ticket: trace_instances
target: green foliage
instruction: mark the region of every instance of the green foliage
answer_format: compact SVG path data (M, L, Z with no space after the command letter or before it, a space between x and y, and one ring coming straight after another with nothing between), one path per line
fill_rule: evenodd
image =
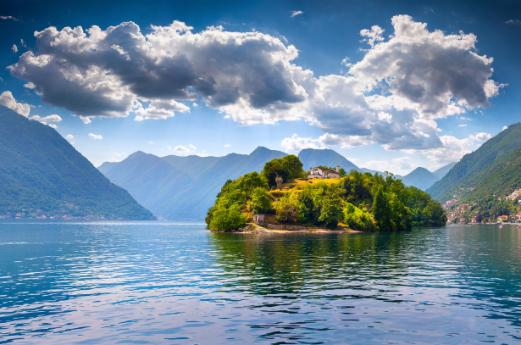
M383 187L379 187L377 191L374 196L373 200L372 211L377 224L380 230L393 230L391 218L391 206L386 193L384 193Z
M338 223L342 216L342 212L341 201L338 197L334 195L327 195L324 199L323 197L322 203L320 209L320 213L318 218L318 222L324 225L325 227L333 229L337 227Z
M247 221L238 204L233 204L228 207L223 205L219 205L212 211L212 215L209 224L209 228L214 230L221 231L226 231L239 229L245 226Z
M436 200L445 201L451 199L455 194L463 202L476 202L480 199L495 195L505 195L517 188L521 188L521 176L519 172L521 168L521 123L512 125L488 141L477 150L464 156L443 178L427 190Z
M265 188L261 187L256 187L253 191L251 195L250 208L254 213L259 214L268 213L272 211L272 202Z
M275 180L277 176L281 176L284 182L297 178L302 177L304 173L300 160L294 155L290 155L280 158L274 159L266 163L263 169L262 174L268 182L269 186L273 187L277 185Z
M301 192L298 196L298 219L299 223L306 224L313 224L318 217L318 213L317 208L314 201L313 194L309 187Z
M376 222L372 214L364 208L360 208L351 203L347 202L343 210L343 220L346 225L352 229L372 231L377 229Z
M428 193L413 187L409 187L407 190L407 206L409 207L411 214L411 222L412 226L441 226L445 225L447 218L443 209L439 203L431 199Z
M282 223L286 223L290 224L298 222L298 209L299 205L298 198L296 193L287 193L282 197L278 200L273 203L273 206L275 210L276 220Z
M350 174L343 179L343 186L346 199L353 202L358 203L363 203L370 204L372 201L372 195L371 191L373 188L375 177L368 173L364 174L353 170Z
M255 173L248 174L236 180L227 182L223 187L214 206L208 212L207 223L211 229L224 230L232 230L245 220L237 216L237 209L246 214L247 209L259 214L274 211L276 221L280 223L336 228L341 221L351 228L361 230L370 230L390 231L407 230L414 226L440 226L445 224L446 216L440 204L430 198L428 194L414 187L407 187L399 180L388 174L383 176L353 171L339 180L316 181L305 184L297 183L293 189L268 192L268 180L275 168L283 166L283 160L278 159L268 162L262 175ZM281 174L294 175L301 171L301 165L297 164L291 159L289 164L296 169L281 168L277 173Z
M229 231L236 230L245 225L247 220L242 213L245 209L247 204L251 204L253 194L260 195L260 191L254 192L258 189L266 191L268 187L265 178L256 172L252 172L241 177L235 180L229 180L225 183L217 197L215 205L209 209L205 220L209 228L213 230L224 231ZM241 218L237 215L241 213Z

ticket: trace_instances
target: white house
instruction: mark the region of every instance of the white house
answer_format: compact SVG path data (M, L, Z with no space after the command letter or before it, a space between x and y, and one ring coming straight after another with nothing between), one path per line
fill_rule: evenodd
M331 178L339 178L340 176L340 168L338 165L335 170L327 168L321 167L315 167L311 168L309 173L308 178L326 178L324 179Z

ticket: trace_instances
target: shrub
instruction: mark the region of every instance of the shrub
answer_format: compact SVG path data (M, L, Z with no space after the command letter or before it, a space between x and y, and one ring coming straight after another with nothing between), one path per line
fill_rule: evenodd
M272 202L266 190L261 187L257 187L252 192L250 204L250 208L253 212L257 214L268 213L272 211Z
M368 211L362 208L357 207L351 203L347 202L343 210L343 219L345 224L352 229L358 230L371 231L376 229L376 223L374 218L372 214Z
M282 223L296 223L298 219L298 200L295 193L288 193L281 198L273 203L273 206L275 210L276 220Z
M214 209L210 218L209 228L213 230L222 231L227 231L238 230L246 225L246 218L240 209L239 205L234 204L229 207L219 205Z
M318 218L318 222L324 225L325 227L333 229L337 227L338 223L342 216L341 199L336 197L327 195L323 200L320 210L320 214Z
M298 222L306 224L312 224L316 222L318 217L317 214L317 209L316 209L311 190L309 188L304 190L299 194L298 199Z

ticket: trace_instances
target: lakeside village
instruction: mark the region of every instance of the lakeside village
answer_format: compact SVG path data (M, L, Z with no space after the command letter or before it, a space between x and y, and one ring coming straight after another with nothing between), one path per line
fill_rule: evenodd
M514 223L521 224L521 189L516 189L511 194L504 197L494 195L488 200L481 200L481 206L479 202L461 202L455 197L447 201L443 204L443 208L446 210L448 223L469 224L493 224Z

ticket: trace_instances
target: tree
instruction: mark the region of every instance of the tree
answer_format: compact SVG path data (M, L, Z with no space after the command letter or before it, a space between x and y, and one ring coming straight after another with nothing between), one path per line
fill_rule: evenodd
M326 227L332 229L336 228L340 219L342 215L341 200L331 195L329 195L323 199L323 203L320 209L320 214L317 220Z
M409 212L410 212L408 208L404 205L396 194L391 194L390 196L389 205L391 213L391 230L410 230L411 226L411 220Z
M298 219L298 201L296 195L293 193L287 193L273 204L275 210L276 220L282 223L296 223Z
M294 155L289 155L284 157L271 160L265 164L263 169L262 174L266 179L270 187L276 186L276 180L277 176L280 176L284 182L297 178L302 177L304 172L300 160Z
M347 199L355 203L366 202L370 204L372 200L371 189L371 185L378 182L375 177L369 174L363 174L357 171L351 171L351 173L343 179L343 185Z
M262 174L267 180L270 187L276 187L276 179L278 175L285 181L287 181L288 177L287 171L284 168L281 159L274 159L269 161L265 164L263 169Z
M347 202L343 210L343 220L346 225L352 229L368 231L376 230L376 223L374 218L372 214L365 209L357 207L351 203Z
M259 214L268 213L272 211L272 202L265 188L260 187L256 187L253 191L251 195L250 208L255 214Z
M241 211L240 206L235 204L228 207L222 206L220 205L215 208L210 219L209 227L213 230L222 231L227 231L238 230L246 225L246 218Z
M311 191L309 188L304 190L299 194L298 199L298 222L305 224L312 224L316 222L318 217L316 207L314 203L313 196Z
M379 229L382 230L388 230L386 231L392 230L393 226L392 227L391 217L390 206L386 195L382 187L379 187L377 191L374 196L372 208L372 212L373 214Z
M288 179L293 179L302 177L304 172L303 170L303 166L301 162L297 156L293 155L288 155L282 158L282 164L283 168L287 171Z

